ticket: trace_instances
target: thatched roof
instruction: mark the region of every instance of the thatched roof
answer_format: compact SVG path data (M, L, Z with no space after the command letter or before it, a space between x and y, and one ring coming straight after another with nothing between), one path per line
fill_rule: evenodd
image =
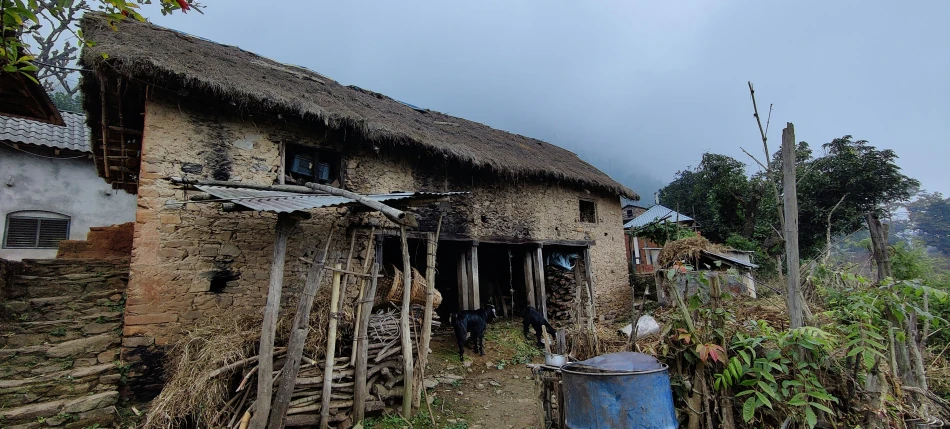
M251 109L277 112L289 116L322 123L333 129L347 129L369 141L402 146L443 156L468 166L508 177L540 178L599 189L634 199L640 198L634 192L582 160L574 153L542 141L498 130L482 124L432 111L414 108L383 95L353 86L345 86L305 68L280 63L233 46L224 45L150 24L128 20L117 24L119 30L114 32L101 15L87 14L82 21L82 30L96 46L84 48L81 61L85 67L112 73L118 73L147 82L174 83L184 87L209 92L221 99Z
M672 241L663 246L657 257L656 266L666 268L674 264L675 262L685 260L694 263L703 252L708 252L721 253L729 251L729 248L718 244L712 243L707 239L701 236L696 236L683 239Z

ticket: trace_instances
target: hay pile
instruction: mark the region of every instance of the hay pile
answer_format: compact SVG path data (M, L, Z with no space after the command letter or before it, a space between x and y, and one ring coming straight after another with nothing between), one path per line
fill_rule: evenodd
M702 251L707 251L721 253L732 249L718 244L711 243L708 239L699 236L668 242L660 252L657 259L657 266L664 268L668 267L678 261L686 261L689 263L696 261Z

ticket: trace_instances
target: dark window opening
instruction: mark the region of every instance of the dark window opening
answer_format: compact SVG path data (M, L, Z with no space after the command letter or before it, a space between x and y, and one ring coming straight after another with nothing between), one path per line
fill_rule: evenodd
M340 155L335 152L306 146L287 144L284 162L286 179L287 183L296 184L303 184L309 182L325 184L331 184L339 179Z
M579 200L579 206L580 222L592 223L596 223L596 204L594 201L586 200Z
M57 248L60 241L68 239L70 223L69 217L59 218L51 218L10 214L7 218L4 236L3 248Z
M627 216L628 216L632 217L633 215L633 211L631 210L627 210Z

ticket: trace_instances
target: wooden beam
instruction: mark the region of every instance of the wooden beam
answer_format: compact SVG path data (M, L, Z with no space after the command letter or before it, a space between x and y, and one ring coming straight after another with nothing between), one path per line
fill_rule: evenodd
M331 296L329 312L329 320L328 333L322 396L320 427L322 429L327 429L330 415L330 405L333 377L333 370L335 359L335 355L337 328L340 314L336 311L340 297L341 279L341 274L334 271L331 287ZM338 269L342 268L341 264L337 263L334 267Z
M107 157L108 155L108 141L109 137L108 126L107 87L108 83L106 79L105 74L100 71L97 75L99 82L100 93L101 115L100 119L101 127L101 140L103 155L103 167L105 178L110 178L109 162Z
M534 272L536 284L536 290L538 294L538 301L540 301L540 309L545 318L549 319L550 317L547 312L547 308L546 301L547 301L545 283L545 273L542 247L540 245L534 249L534 261L535 263Z
M272 396L272 390L274 339L276 332L284 272L284 266L287 240L290 232L298 221L287 213L280 213L276 225L274 251L270 273L270 279L264 315L259 351L259 358L258 389L255 410L250 425L250 429L264 429L268 419Z
M270 412L268 427L274 429L282 429L297 377L304 348L310 328L309 320L313 302L325 275L324 267L333 233L335 228L331 227L327 237L323 251L319 256L315 254L306 276L304 287L301 293L293 323L289 340L286 360L282 370L273 405Z
M471 279L471 297L472 309L478 309L482 307L480 296L480 286L478 268L478 245L476 241L472 246L469 252L468 260Z
M419 358L419 369L416 384L421 393L425 391L424 381L426 368L430 351L430 347L432 332L432 325L436 276L436 265L438 241L438 237L441 229L442 217L440 216L435 233L429 233L429 237L426 242L427 246L426 271L426 282L427 286L425 308L423 319L423 328L421 348ZM414 398L419 397L419 395L415 395Z
M401 226L418 227L418 224L414 216L410 213L404 212L377 201L368 198L362 195L331 186L314 183L305 183L307 187L318 191L322 191L330 194L351 199L380 212L393 222Z
M594 286L594 281L592 271L592 266L590 254L590 247L586 247L583 252L583 257L585 268L586 286L589 298L589 312L591 319L591 324L596 317L596 304Z
M534 276L533 272L534 268L532 252L529 251L524 254L524 263L525 285L525 290L527 302L527 306L537 308L536 304L534 282Z
M783 188L785 227L785 240L787 275L787 304L789 312L790 328L795 329L803 326L803 317L802 296L800 290L800 266L798 242L798 208L796 174L796 147L793 123L789 122L782 134Z
M412 406L413 368L414 367L409 316L412 282L412 268L410 265L410 258L405 230L403 225L401 238L402 254L403 282L403 293L400 320L401 330L401 340L404 369L404 392L402 406L402 417L408 421L411 417ZM332 368L332 362L328 364L328 368ZM328 393L324 394L329 397Z

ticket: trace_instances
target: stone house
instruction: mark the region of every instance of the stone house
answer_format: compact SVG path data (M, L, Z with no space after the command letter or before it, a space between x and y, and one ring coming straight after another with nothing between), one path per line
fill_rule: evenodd
M59 242L63 240L84 240L92 227L131 222L134 218L136 197L123 192L117 192L97 175L93 160L84 115L70 112L56 112L63 121L62 125L0 113L0 185L0 230L3 234L0 249L0 258L11 260L52 258L56 256Z
M301 67L281 63L238 49L146 23L121 22L115 32L100 18L90 14L81 23L86 36L96 43L82 52L83 90L99 175L138 197L125 322L125 344L129 349L166 345L193 323L226 312L259 313L265 301L273 245L275 214L265 211L243 211L240 198L232 200L238 210L226 213L191 201L188 192L165 179L171 177L209 179L258 185L318 182L366 195L396 192L463 192L416 209L420 231L435 231L441 218L437 286L444 298L441 312L502 301L515 313L536 299L543 303L531 264L543 265L545 252L576 253L588 265L598 311L630 304L619 197L638 198L636 194L568 151L541 141L403 103L365 89L340 84L327 77ZM312 252L335 222L347 221L333 237L332 251L339 259L348 245L347 228L365 224L367 215L350 207L317 209L296 227L288 242L284 286L285 296L299 290L306 267L299 258ZM385 240L384 265L398 260L398 240ZM414 266L426 256L424 247L411 243Z

